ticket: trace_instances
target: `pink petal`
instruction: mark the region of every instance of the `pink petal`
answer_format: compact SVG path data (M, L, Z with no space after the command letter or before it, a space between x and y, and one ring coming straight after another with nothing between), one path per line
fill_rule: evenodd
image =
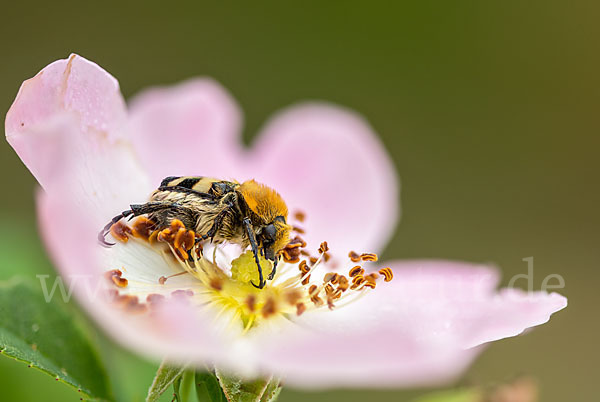
M529 295L517 290L503 290L498 293L494 290L498 279L495 270L473 264L438 261L408 261L391 263L395 278L389 283L380 283L376 289L356 303L332 312L302 316L301 324L278 335L276 340L267 340L264 347L265 363L269 370L286 373L286 382L300 386L364 386L371 384L395 386L402 385L417 385L449 379L459 374L481 349L475 347L491 341L520 334L526 329L547 322L550 315L566 306L566 299L559 295L539 292Z
M399 212L398 181L392 161L374 132L363 118L352 111L328 104L305 104L292 107L281 112L268 122L252 149L244 178L255 177L278 190L287 202L291 211L300 210L307 214L306 227L308 231L304 237L312 248L316 248L322 241L328 241L333 254L345 257L350 250L361 252L380 252L395 228Z
M87 205L91 214L97 215L99 219L108 220L131 202L140 201L139 196L146 197L150 190L145 173L140 168L130 147L126 142L124 128L126 121L125 106L116 80L97 65L77 55L71 55L70 59L56 61L45 68L33 78L24 82L6 117L6 135L9 142L46 191L52 191L51 182L59 175L68 176L72 187L62 196L71 197Z
M225 179L236 174L239 169L235 167L244 161L239 140L241 113L234 100L219 84L210 79L194 79L172 87L150 89L137 96L130 104L130 127L133 142L144 166L151 175L153 182L157 184L166 176L214 176Z

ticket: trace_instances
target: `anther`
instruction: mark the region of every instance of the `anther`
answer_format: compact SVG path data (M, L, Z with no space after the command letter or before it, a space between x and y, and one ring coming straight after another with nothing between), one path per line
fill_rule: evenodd
M132 232L133 236L148 241L151 236L154 232L156 227L156 223L149 219L145 217L139 217L132 223Z
M151 305L155 305L165 299L165 296L160 294L148 294L146 298L146 302L150 303Z
M276 303L274 298L270 297L266 300L266 301L262 308L261 312L264 318L268 318L268 317L273 315L277 312L277 308Z
M373 262L378 260L378 258L377 254L373 253L364 253L360 255L361 260L366 262L369 261Z
M116 269L112 270L105 273L105 277L110 280L117 286L122 288L127 286L128 285L128 281L126 278L122 278L122 273L120 270Z
M220 279L216 277L214 277L210 279L209 284L210 287L215 290L220 291L223 289L223 281Z
M326 241L321 243L319 248L318 251L321 254L326 253L329 249L327 242Z
M340 276L338 280L338 290L339 290L343 292L347 290L349 286L349 282L347 278L344 276Z
M111 226L110 231L111 235L116 239L124 243L128 241L129 237L129 236L132 232L130 228L125 224L121 222L117 222Z
M183 271L181 272L167 276L161 276L158 280L159 284L163 285L168 279L174 277L182 275L187 273L187 271Z
M302 298L302 296L301 292L297 289L291 289L291 290L284 292L283 296L287 303L292 306L296 305L298 301Z
M349 276L351 277L355 277L359 275L363 275L364 274L364 270L360 265L359 267L358 265L349 270Z
M297 304L296 305L296 312L297 316L300 316L305 310L306 312L306 307L304 303L299 303Z
M256 307L256 296L252 294L250 295L248 295L245 301L245 303L249 311L252 313L255 311Z
M302 260L299 265L299 269L303 275L309 272L310 270L306 262L306 260Z
M175 298L184 298L191 297L195 294L194 293L193 291L188 289L186 290L183 289L179 289L172 292L171 291L171 296Z
M355 252L354 251L350 251L348 255L352 262L359 262L361 260L361 256Z
M376 281L379 275L376 273L372 273L368 275L367 275L364 277L365 281L364 286L367 287L374 289L375 289L376 285Z
M294 214L294 218L300 222L303 222L305 220L306 216L304 212L300 211L296 211Z
M336 284L338 280L338 276L340 276L336 273L328 272L324 277L324 283L326 283L330 282L334 284Z
M384 277L384 281L386 282L390 282L393 278L393 273L391 269L392 268L387 267L380 269L378 272Z

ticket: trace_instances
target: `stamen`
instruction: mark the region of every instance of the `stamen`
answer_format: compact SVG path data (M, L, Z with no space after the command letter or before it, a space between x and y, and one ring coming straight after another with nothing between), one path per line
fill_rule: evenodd
M111 226L110 231L111 235L116 239L124 243L128 242L129 236L132 232L130 228L125 224L119 221Z
M181 272L167 276L161 276L158 281L161 285L165 284L166 281L170 278L182 275L188 273L187 271L183 271Z
M359 257L363 260L361 261L370 262L374 262L378 260L378 258L377 254L373 253L364 253Z
M357 262L361 261L361 256L355 252L354 251L350 251L348 255L351 261L356 263Z
M133 223L131 228L133 236L148 241L150 237L154 234L156 227L156 223L153 221L145 217L138 217Z
M294 218L300 222L302 222L305 220L306 216L307 215L303 212L299 210L298 210L294 212Z
M110 280L117 286L123 288L127 286L128 285L128 281L127 279L122 277L122 271L115 269L116 270L112 270L105 273L105 277Z
M364 270L362 267L357 265L358 266L353 267L349 272L349 276L352 277L358 276L359 275L363 275L365 271Z
M277 312L277 307L275 299L271 297L268 297L261 311L262 314L264 318L267 318L273 315Z
M386 267L381 269L378 271L383 277L384 275L384 281L386 282L390 282L393 278L393 273L391 269L392 268Z
M326 253L329 249L327 242L322 242L318 250L319 253L322 254Z

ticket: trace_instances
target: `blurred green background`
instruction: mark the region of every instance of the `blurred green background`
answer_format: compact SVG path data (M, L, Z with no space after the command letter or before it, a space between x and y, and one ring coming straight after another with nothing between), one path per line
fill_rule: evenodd
M74 51L98 63L118 78L126 98L149 85L169 84L202 74L218 79L239 102L245 114L244 140L251 141L261 124L278 109L300 100L323 99L353 108L367 117L388 147L402 179L402 220L384 255L385 259L425 257L494 262L502 266L505 284L512 275L526 272L525 257L535 257L534 287L539 288L545 276L554 273L564 276L570 307L528 335L494 343L462 378L462 384L499 382L525 372L539 379L543 401L597 401L598 364L600 360L597 286L600 280L599 224L600 72L600 2L540 0L536 1L418 1L379 5L372 2L323 2L239 4L164 2L3 2L1 30L0 110L6 113L22 81L36 74L45 65ZM1 280L19 273L31 276L52 271L37 237L33 193L36 183L6 142L0 148L0 179L3 184L0 218ZM24 365L0 356L0 400L79 400L77 392ZM125 390L131 399L141 400L157 366L116 349L102 338L104 360L115 387ZM360 401L369 398L385 401L408 400L420 391L337 391L317 394L286 389L279 400Z

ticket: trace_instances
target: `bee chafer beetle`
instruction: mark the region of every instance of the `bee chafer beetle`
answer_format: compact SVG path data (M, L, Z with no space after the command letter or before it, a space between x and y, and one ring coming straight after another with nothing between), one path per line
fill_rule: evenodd
M180 220L186 228L195 232L197 241L209 240L216 243L229 242L237 244L244 248L251 247L258 269L259 283L250 282L257 288L263 288L266 283L259 260L259 254L274 264L268 276L269 281L274 277L280 252L288 244L291 226L286 223L288 213L287 206L279 194L274 190L253 180L240 183L205 177L172 177L165 178L151 196L149 202L142 204L132 204L129 209L114 217L99 234L99 241L106 246L114 245L105 241L105 237L110 231L112 226L122 219L146 215L156 230L161 230L169 227L173 220Z

